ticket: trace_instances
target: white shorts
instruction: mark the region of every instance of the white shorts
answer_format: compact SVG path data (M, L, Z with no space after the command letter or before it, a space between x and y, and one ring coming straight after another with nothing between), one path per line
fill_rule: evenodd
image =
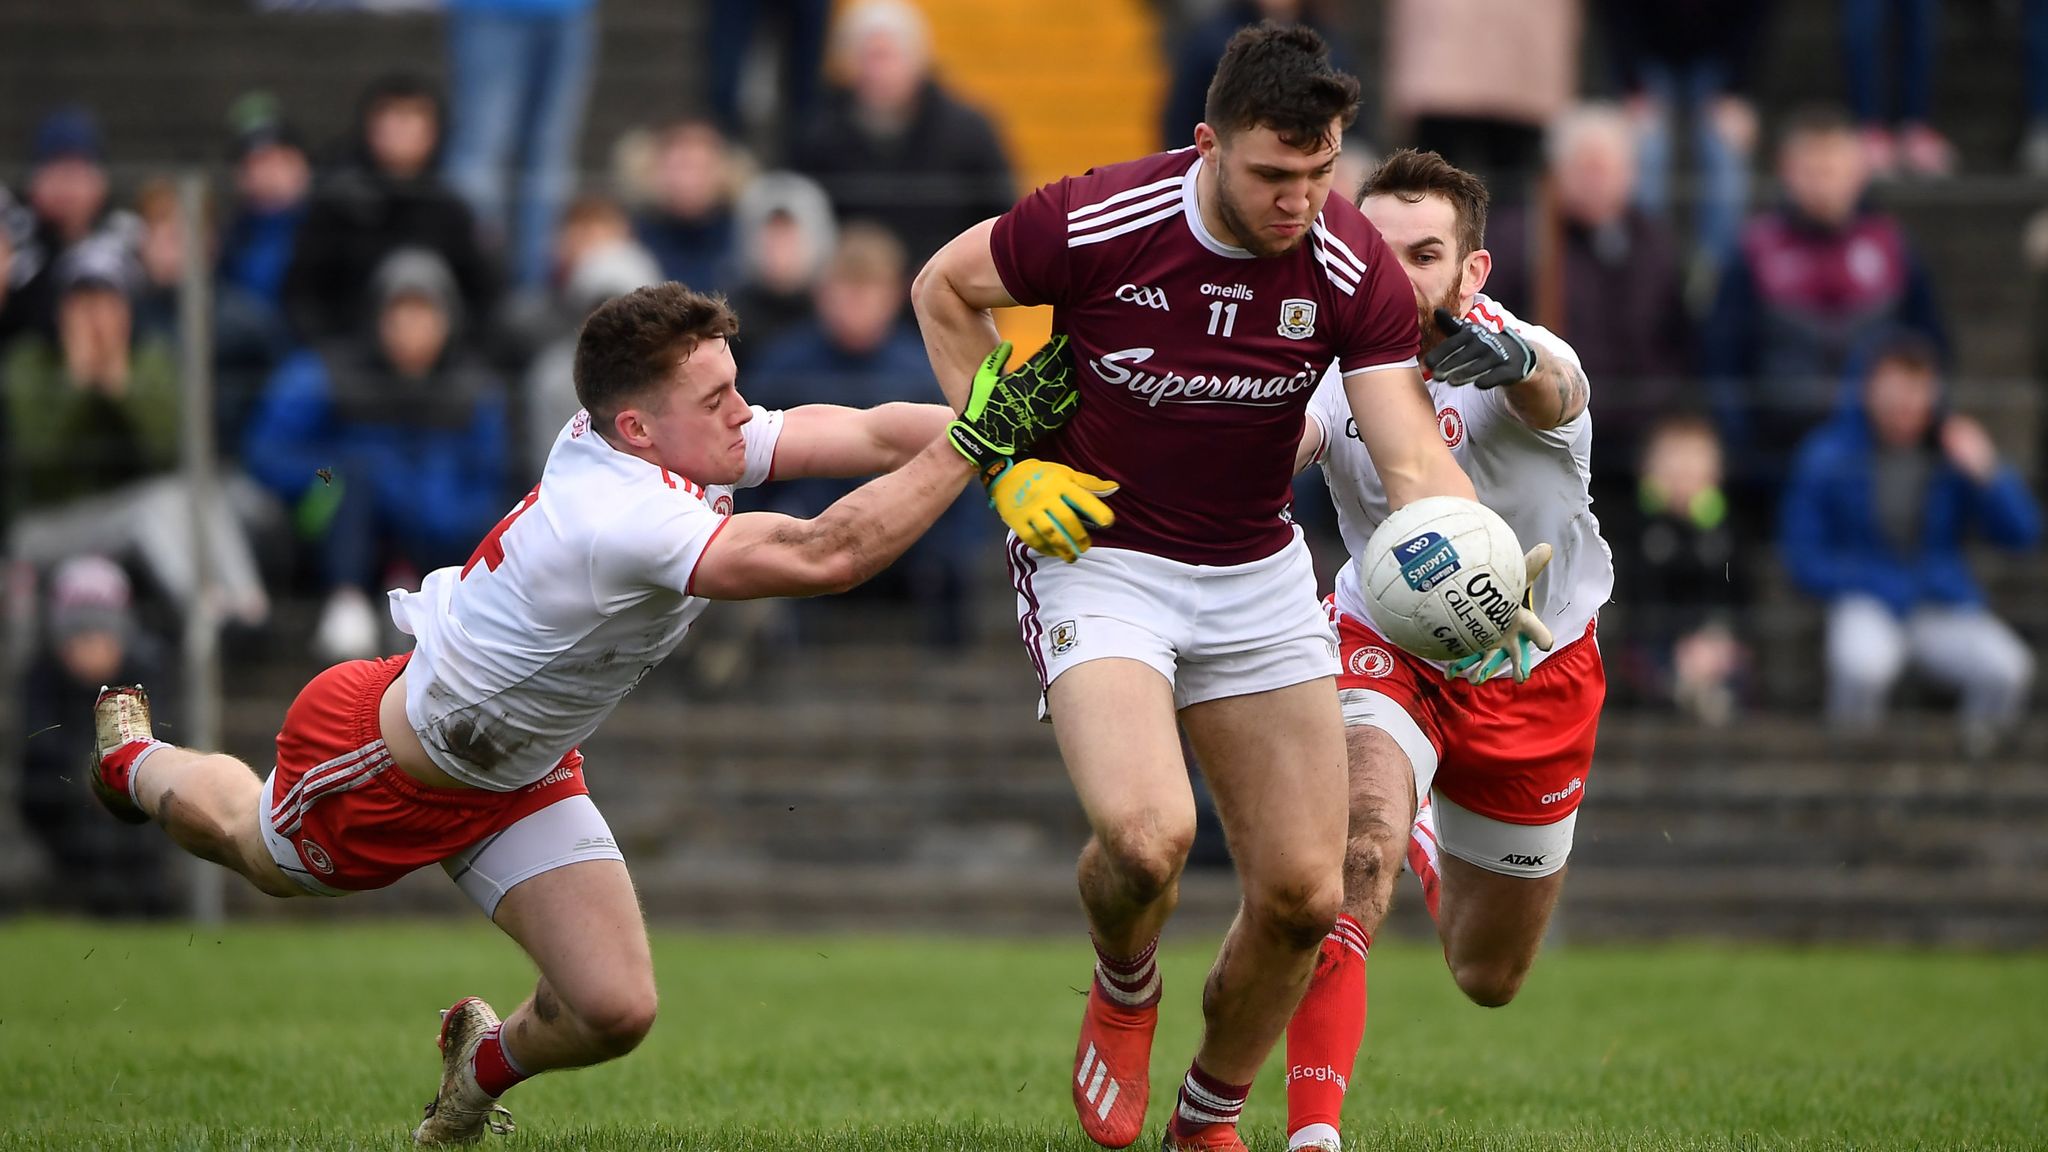
M571 864L593 860L624 860L606 821L587 794L570 797L531 814L442 863L442 868L487 916L492 918L499 903L518 883Z
M1534 879L1549 876L1564 868L1573 845L1577 812L1576 804L1561 818L1546 824L1511 823L1478 813L1454 802L1433 787L1439 764L1437 750L1415 719L1391 696L1375 691L1345 687L1339 694L1346 726L1373 726L1389 735L1406 756L1413 771L1416 797L1428 797L1435 812L1436 839L1442 851L1476 866L1499 874Z
M1142 661L1168 680L1177 710L1209 700L1273 690L1338 673L1335 633L1317 596L1311 555L1297 527L1293 541L1270 557L1232 567L1194 565L1131 550L1095 547L1070 564L1036 555L1013 536L1008 542L1010 574L1018 596L1019 626L1041 685L1040 716L1045 717L1044 690L1067 669L1098 658L1125 658Z

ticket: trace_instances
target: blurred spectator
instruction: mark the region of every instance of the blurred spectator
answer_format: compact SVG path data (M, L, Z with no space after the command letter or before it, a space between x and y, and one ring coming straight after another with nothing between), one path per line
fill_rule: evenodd
M735 250L735 229L732 203L736 179L728 142L711 121L691 118L673 124L661 131L653 156L651 202L635 221L635 234L660 265L665 278L704 292L722 291L730 281Z
M461 562L506 506L505 474L509 449L504 388L459 338L465 315L454 277L438 254L422 248L390 252L375 272L370 291L372 323L359 337L334 340L292 357L280 368L247 429L243 459L252 473L297 510L302 532L321 537L321 575L330 592L312 643L321 657L335 661L374 654L382 643L378 617L369 597L380 578L406 584L432 568Z
M14 559L44 567L80 553L137 554L180 610L191 610L200 594L189 491L176 473L180 442L180 386L175 349L166 335L135 333L131 299L141 275L125 245L115 236L99 236L68 250L53 273L60 335L56 342L33 332L16 340L0 372L5 384L14 521L8 550ZM233 620L253 626L267 618L268 604L247 536L235 517L255 513L230 490L226 502L217 502L207 525L207 550L226 601L218 606Z
M56 293L53 276L58 260L70 249L109 224L110 216L109 184L101 136L95 118L83 107L67 106L52 111L40 122L33 138L25 202L17 204L0 191L0 224L10 235L9 289L0 305L0 342L29 329L55 337Z
M135 261L118 239L101 237L67 251L52 273L59 336L54 340L33 332L18 339L8 351L3 379L7 393L16 512L46 508L85 496L107 492L131 481L175 468L178 457L179 387L175 349L163 333L134 333L132 297L142 279Z
M744 327L733 349L742 369L751 366L757 353L778 343L787 332L814 316L813 290L823 265L835 249L837 231L830 202L815 182L791 172L767 173L751 182L739 207L738 285L732 301Z
M447 0L447 39L450 65L451 119L446 171L449 182L465 196L488 234L503 240L514 283L529 287L540 286L546 275L555 221L576 178L576 150L592 83L597 46L595 0ZM508 220L508 166L517 158L518 212Z
M706 43L712 113L723 132L736 141L754 138L748 125L774 125L777 133L808 123L815 110L831 4L830 0L712 0ZM771 108L742 108L748 65L762 58L755 55L754 44L764 11L772 14L781 48L775 69L778 92ZM789 142L779 139L767 142L771 153L779 155Z
M933 75L928 25L917 9L903 0L861 0L843 10L832 37L835 69L844 86L834 89L804 135L792 165L821 181L843 220L868 219L884 225L903 243L913 270L961 231L1007 210L1016 198L1011 167L993 124L985 115L955 98Z
M1842 23L1849 100L1861 129L1868 168L1873 176L1885 179L1902 171L1915 176L1944 177L1953 174L1956 154L1950 142L1930 125L1934 65L1939 46L1940 0L1843 0ZM1894 61L1886 60L1886 25L1895 26ZM1896 77L1896 107L1887 98L1888 79Z
M135 298L135 331L142 336L160 335L175 344L179 334L179 297L188 247L177 188L168 177L147 178L136 190L135 213L140 226L135 235L135 250L141 274Z
M1827 601L1828 715L1844 729L1867 729L1882 717L1887 696L1909 660L1935 679L1961 688L1964 737L1972 752L1984 753L2020 719L2033 673L2034 659L2023 641L1987 608L1964 551L1973 530L2006 549L2031 549L2042 534L2039 511L2015 469L2002 462L1986 430L1970 417L1945 413L1937 357L1924 340L1909 336L1886 346L1836 419L1806 438L1787 489L1779 536L1782 562L1801 589Z
M430 86L410 76L390 76L370 86L360 105L357 136L339 165L316 180L314 198L300 227L283 287L286 311L295 334L304 342L329 340L366 329L369 319L364 313L373 272L390 253L404 247L430 248L447 263L460 290L465 313L480 327L491 314L498 292L496 273L479 246L474 218L467 205L435 175L442 130L440 103Z
M216 414L222 445L230 452L239 444L243 422L269 376L291 350L292 342L283 307L283 285L299 228L307 214L313 180L304 145L267 96L253 94L238 101L230 115L235 125L233 187L227 225L219 252L215 305Z
M95 733L88 718L101 685L150 683L157 716L169 719L177 714L156 686L167 685L157 645L134 624L129 579L118 565L99 555L72 557L57 568L51 583L47 633L21 683L22 776L18 799L21 824L38 843L50 866L52 903L64 909L111 916L169 914L174 905L160 836L143 835L108 821L79 778L80 767L90 761Z
M1226 0L1216 11L1189 27L1170 53L1172 73L1161 114L1161 148L1176 149L1191 145L1195 126L1204 120L1208 86L1231 37L1242 27L1268 20L1283 24L1304 24L1316 30L1330 46L1332 66L1347 72L1355 71L1343 46L1343 37L1336 35L1315 0ZM1337 184L1348 195L1358 184Z
M571 204L556 243L555 274L561 284L552 302L553 318L544 330L550 334L527 365L517 427L523 478L538 479L556 438L581 406L574 388L575 349L583 320L602 303L664 279L654 258L632 236L628 221L617 205L600 197L584 197Z
M1632 496L1647 425L1679 404L1690 325L1684 309L1677 249L1666 224L1632 204L1636 166L1633 131L1627 117L1615 106L1588 104L1568 112L1552 128L1549 144L1550 184L1558 221L1547 247L1562 257L1539 266L1532 258L1531 211L1505 211L1490 230L1496 270L1488 282L1572 342L1598 395L1592 459L1596 508L1625 504Z
M1639 139L1637 201L1649 213L1668 219L1674 180L1673 117L1687 119L1694 160L1691 174L1697 186L1691 215L1694 244L1710 270L1716 270L1735 247L1748 197L1751 158L1758 138L1757 112L1753 100L1754 66L1770 14L1771 0L1674 0L1648 5L1635 0L1601 0L1602 27Z
M1544 128L1565 110L1577 92L1577 46L1581 35L1580 0L1392 0L1387 9L1387 106L1390 121L1411 127L1414 147L1437 152L1486 181L1497 204L1522 202L1527 184L1540 171Z
M904 318L910 275L900 243L873 223L853 223L845 227L816 287L817 319L789 331L774 344L761 349L740 389L750 402L772 409L822 402L865 408L892 401L930 402L940 395L921 341ZM882 596L929 606L928 638L938 646L959 646L969 635L966 589L973 549L984 537L985 516L962 499L884 576L854 597ZM817 480L783 484L774 496L776 508L801 516L813 516L856 485L849 481Z
M1899 221L1865 204L1868 173L1865 154L1851 122L1834 110L1812 108L1789 119L1780 147L1779 169L1787 203L1752 218L1744 230L1736 259L1719 282L1716 302L1699 338L1702 369L1715 393L1740 501L1755 503L1759 525L1800 439L1833 410L1838 385L1854 359L1895 327L1917 332L1946 357L1946 338L1930 278Z
M1726 723L1736 703L1735 682L1745 656L1735 633L1737 613L1744 603L1743 585L1735 564L1736 536L1729 522L1729 505L1720 487L1722 462L1719 442L1710 422L1695 416L1675 416L1660 422L1649 431L1643 456L1636 509L1639 519L1630 531L1610 534L1623 542L1620 569L1626 588L1626 637L1651 695L1711 724ZM1627 519L1617 507L1612 522L1620 527Z
M232 288L273 309L281 309L284 283L299 228L307 214L313 174L304 146L297 133L270 108L253 104L247 106L233 136L233 201L219 259L219 280L223 289Z

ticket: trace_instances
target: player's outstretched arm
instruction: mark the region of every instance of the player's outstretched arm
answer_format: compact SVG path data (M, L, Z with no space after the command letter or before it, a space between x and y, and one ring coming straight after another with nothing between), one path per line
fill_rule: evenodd
M944 405L895 402L864 409L825 404L805 405L786 410L776 445L772 479L872 476L900 468L942 433L955 414Z
M1581 366L1530 342L1511 329L1496 331L1470 318L1458 318L1447 309L1437 308L1433 320L1446 338L1426 355L1425 362L1436 379L1453 385L1477 387L1484 390L1503 386L1510 410L1530 429L1543 432L1567 424L1585 411L1589 396L1589 384Z
M933 255L912 284L912 304L935 373L950 405L964 406L975 373L986 352L999 338L991 312L993 308L1017 306L998 274L991 243L995 220L987 220L960 234Z
M904 467L867 483L838 500L818 516L807 520L771 513L743 513L730 517L706 548L693 571L691 593L711 599L740 600L784 596L809 596L847 591L875 575L901 555L950 505L977 470L943 438L934 440Z
M1345 392L1363 443L1383 483L1391 509L1398 509L1415 500L1427 496L1446 495L1477 499L1472 483L1455 461L1438 430L1435 412L1419 369L1411 367L1355 372L1344 377Z

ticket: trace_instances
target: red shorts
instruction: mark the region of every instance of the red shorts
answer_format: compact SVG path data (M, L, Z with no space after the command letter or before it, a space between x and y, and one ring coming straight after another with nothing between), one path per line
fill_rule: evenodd
M444 860L561 800L586 794L580 751L571 750L543 780L512 792L428 787L397 768L381 736L378 716L381 697L407 664L408 655L338 664L315 677L292 702L277 738L276 764L263 793L264 836L279 867L309 891L326 894L382 888L417 869Z
M1548 825L1563 819L1578 808L1590 769L1605 691L1604 669L1592 628L1541 662L1522 685L1505 675L1478 685L1446 678L1442 672L1381 637L1364 620L1332 610L1339 635L1342 665L1338 687L1383 693L1411 717L1437 752L1438 763L1432 787L1460 807L1508 824Z

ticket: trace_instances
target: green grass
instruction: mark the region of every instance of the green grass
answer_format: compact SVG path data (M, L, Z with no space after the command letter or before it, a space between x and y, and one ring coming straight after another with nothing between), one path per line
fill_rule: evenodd
M1360 1149L2044 1148L2048 1134L2048 957L1701 948L1559 950L1543 959L1520 1001L1492 1012L1464 1003L1429 946L1381 946L1372 957L1370 1029L1346 1112L1349 1146ZM482 925L272 926L201 930L41 923L0 928L0 1148L395 1149L436 1082L435 1010L473 991L509 1009L527 990L530 971L511 945ZM664 1000L662 1020L640 1051L609 1067L539 1078L508 1097L521 1126L505 1150L636 1149L1088 1149L1070 1114L1066 1084L1087 961L1084 941L917 940L877 936L762 940L661 934L655 945ZM1155 1066L1154 1125L1196 1041L1199 981L1215 942L1179 940L1165 952L1167 999ZM1246 1115L1254 1148L1280 1150L1284 1095L1270 1064Z

